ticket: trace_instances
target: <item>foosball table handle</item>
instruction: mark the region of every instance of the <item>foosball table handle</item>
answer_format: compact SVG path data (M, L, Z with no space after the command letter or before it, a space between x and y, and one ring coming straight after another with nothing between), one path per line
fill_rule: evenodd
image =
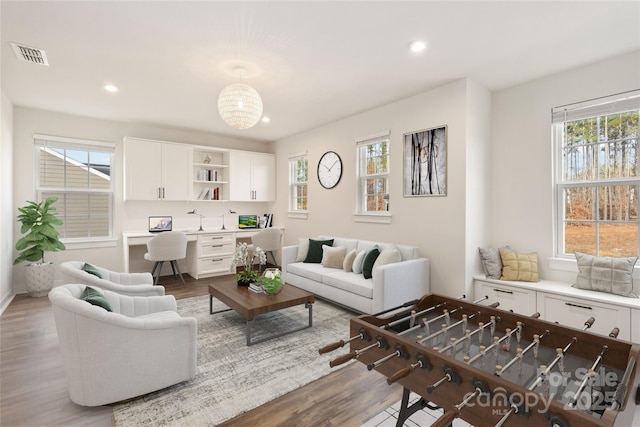
M443 415L439 418L432 424L431 423L431 427L442 427L449 426L458 416L459 415L457 411L453 408L452 409L445 411Z
M319 349L319 354L322 354L330 352L335 350L344 346L345 342L346 341L342 340L341 341L327 345L326 346Z
M356 357L356 353L355 352L351 352L342 356L340 356L333 360L329 362L330 367L334 367L343 364Z
M610 332L609 337L613 338L617 338L618 335L620 331L619 328L616 327Z
M412 372L412 368L411 367L407 367L398 371L394 374L388 377L386 382L390 385L399 380L407 376Z

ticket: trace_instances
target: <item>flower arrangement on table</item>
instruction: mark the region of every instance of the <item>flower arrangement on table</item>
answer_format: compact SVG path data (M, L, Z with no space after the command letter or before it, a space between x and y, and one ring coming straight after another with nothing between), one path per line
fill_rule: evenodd
M244 270L237 273L235 277L238 284L244 286L248 286L252 283L259 281L260 275L258 271L254 270L254 258L258 256L259 265L266 265L266 253L259 247L252 248L246 243L242 242L237 244L233 259L230 266L230 270L235 271L236 266L243 266Z
M283 282L281 276L280 269L270 269L265 272L263 276L258 279L265 293L273 295L277 294L280 290L282 286Z

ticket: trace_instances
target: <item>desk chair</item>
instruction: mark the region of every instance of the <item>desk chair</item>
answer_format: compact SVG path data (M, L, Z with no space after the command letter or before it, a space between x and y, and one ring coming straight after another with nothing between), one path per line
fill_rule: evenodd
M274 251L277 251L281 249L281 240L282 230L279 228L269 227L271 228L266 228L255 234L251 238L253 247L260 247L265 252L268 263L269 253L275 266L279 266L275 258Z
M177 260L186 258L187 246L187 237L185 233L177 231L162 232L150 240L147 244L148 252L144 254L144 259L150 261L156 261L151 274L155 279L153 284L157 284L159 277L161 273L162 267L164 261L170 261L174 276L179 275L182 284L185 285L183 277L178 265Z

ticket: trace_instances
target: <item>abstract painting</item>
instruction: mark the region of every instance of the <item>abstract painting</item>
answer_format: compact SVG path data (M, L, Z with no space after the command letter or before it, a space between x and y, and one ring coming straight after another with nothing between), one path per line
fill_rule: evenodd
M439 127L404 134L403 138L404 148L404 197L421 196L446 196L447 152L447 125Z

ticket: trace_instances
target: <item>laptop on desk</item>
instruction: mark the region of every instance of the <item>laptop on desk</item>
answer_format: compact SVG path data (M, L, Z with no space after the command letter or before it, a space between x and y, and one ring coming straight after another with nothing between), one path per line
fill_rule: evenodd
M172 231L172 216L149 216L148 221L148 231L154 233L168 231Z

